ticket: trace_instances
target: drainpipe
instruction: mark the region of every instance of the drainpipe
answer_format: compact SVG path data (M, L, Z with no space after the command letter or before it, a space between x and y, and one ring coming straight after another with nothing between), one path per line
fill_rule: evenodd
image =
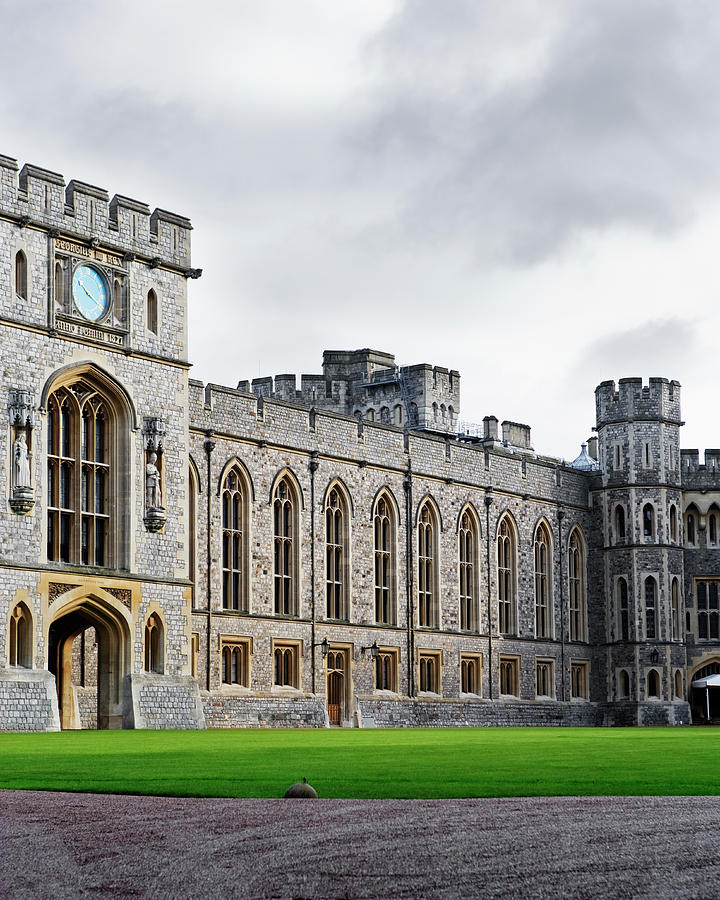
M563 510L559 509L557 514L558 522L558 569L560 593L561 627L561 690L562 700L566 702L566 688L565 643L565 608L564 593L562 535L562 524L565 514Z
M206 452L207 472L207 581L206 588L208 619L207 640L206 675L206 690L210 692L211 680L211 652L212 622L212 543L211 539L212 507L211 460L211 454L215 447L215 442L210 439L212 432L207 432L208 438L204 443L204 448Z
M489 696L492 701L493 697L493 653L491 601L490 558L490 508L493 502L490 489L486 489L485 503L486 511L486 567L487 589L487 610L488 632L488 682Z
M311 569L311 660L312 682L312 693L316 694L316 597L315 574L315 473L319 467L318 456L318 451L311 451L308 465L310 476L310 519Z
M412 469L410 459L403 483L405 492L406 520L406 616L407 638L408 673L407 681L409 698L415 696L414 647L413 576L414 567L413 556L412 527Z

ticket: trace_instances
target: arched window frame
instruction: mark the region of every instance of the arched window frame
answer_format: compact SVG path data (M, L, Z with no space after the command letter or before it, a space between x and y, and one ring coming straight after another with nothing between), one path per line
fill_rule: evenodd
M378 494L373 505L373 516L374 589L375 599L375 622L379 624L394 625L397 620L397 529L398 517L396 505L390 494L383 490Z
M439 599L439 517L435 505L429 497L419 505L417 516L417 568L418 628L438 628L440 620Z
M631 634L630 619L629 600L628 579L624 576L617 578L616 587L616 591L618 611L618 632L619 640L625 641L630 640Z
M630 677L629 672L625 669L620 669L618 673L618 699L628 699L630 696Z
M685 541L688 546L693 547L697 546L697 531L699 514L697 509L693 504L685 511Z
M645 502L642 507L641 521L642 535L642 540L651 542L656 540L656 513L654 505L650 502Z
M569 633L571 641L587 641L586 568L586 562L585 541L579 526L575 526L571 531L568 540L568 573L569 595Z
M146 619L144 631L144 670L149 673L164 674L165 660L165 625L158 611L154 611Z
M201 489L201 483L196 465L191 457L188 469L188 577L192 584L193 601L195 600L197 579L198 575L197 568L197 528L198 500Z
M20 602L15 605L10 614L8 634L8 665L12 667L32 668L34 655L33 648L33 619L29 608L24 602Z
M276 615L297 616L299 609L300 547L300 492L296 481L288 471L277 478L272 493L273 536L274 540L273 566L274 596L274 611Z
M646 699L661 699L662 681L661 676L657 669L651 668L653 669L648 670L646 678Z
M645 627L645 637L649 640L656 640L659 636L658 595L658 583L657 578L653 575L649 575L644 579L643 588Z
M129 524L130 430L138 426L135 410L127 395L112 378L91 362L63 370L46 383L40 403L46 410L47 458L47 561L120 569L129 567ZM101 432L97 430L98 415L101 410L104 427ZM104 431L99 447L97 441Z
M553 630L552 566L552 541L550 528L546 521L542 520L537 526L535 530L533 545L535 600L535 637L540 638L551 638Z
M325 579L326 615L328 619L347 621L350 617L350 506L345 490L338 482L333 482L326 491L325 508Z
M617 504L614 509L613 516L614 542L615 544L625 543L626 539L626 516L624 504Z
M249 609L250 582L249 578L250 558L250 517L251 491L245 471L239 464L233 464L224 474L221 490L222 558L222 601L224 609L247 613Z
M718 546L718 522L720 515L717 505L713 503L710 507L707 514L707 545L714 548Z
M673 576L671 583L671 630L672 640L680 640L681 636L680 600L679 579Z
M683 686L682 669L676 669L674 675L674 699L683 699Z
M23 249L18 249L15 254L14 267L15 289L16 296L23 301L27 301L29 297L28 261L27 256Z
M496 542L497 554L497 588L498 610L498 627L501 634L514 634L516 630L517 613L516 608L517 586L517 534L515 525L509 513L504 513L498 521Z
M158 293L154 288L150 288L147 293L146 298L146 324L147 330L155 336L159 335L159 322L160 314Z
M677 508L675 504L671 504L669 512L669 525L670 541L676 544L678 539L677 522Z
M477 632L479 628L479 551L481 531L478 518L471 506L466 506L461 512L458 522L458 568L459 590L459 622L460 630L466 632Z

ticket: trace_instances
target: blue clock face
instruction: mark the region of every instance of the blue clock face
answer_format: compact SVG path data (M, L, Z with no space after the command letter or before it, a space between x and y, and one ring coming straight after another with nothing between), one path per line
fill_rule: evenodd
M72 292L75 305L78 311L86 318L96 322L105 312L108 306L108 293L104 280L94 267L86 265L80 265L75 270L72 281Z

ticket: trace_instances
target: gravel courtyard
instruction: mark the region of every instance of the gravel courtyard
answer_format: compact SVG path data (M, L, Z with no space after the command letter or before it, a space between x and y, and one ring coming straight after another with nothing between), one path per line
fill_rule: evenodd
M377 898L462 896L710 898L720 895L718 839L720 832L720 798L567 798L404 801L183 799L59 793L0 791L0 896L4 898L125 897Z

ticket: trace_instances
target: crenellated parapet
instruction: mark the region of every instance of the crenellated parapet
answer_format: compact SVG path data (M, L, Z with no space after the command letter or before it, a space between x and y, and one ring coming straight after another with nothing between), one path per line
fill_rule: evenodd
M681 478L683 491L720 491L720 449L706 449L704 453L704 462L700 462L700 455L698 449L682 449L681 454Z
M239 382L238 389L252 392L258 396L302 404L364 419L416 429L452 434L456 432L460 400L460 372L442 367L423 364L398 367L392 354L365 348L353 351L325 351L323 357L323 374L302 374L298 389L296 375L285 374Z
M21 227L34 227L99 244L144 260L154 266L161 265L181 270L190 277L196 277L198 271L190 269L191 261L190 233L192 229L189 219L160 209L151 210L146 204L117 194L111 199L104 189L73 179L66 185L62 175L27 163L20 170L16 159L0 155L0 217L14 221Z
M619 380L617 387L614 381L603 381L596 389L596 412L597 428L620 422L645 421L662 421L680 426L681 422L680 393L680 385L678 381L655 377L649 379L648 384L644 386L642 378L624 378Z

